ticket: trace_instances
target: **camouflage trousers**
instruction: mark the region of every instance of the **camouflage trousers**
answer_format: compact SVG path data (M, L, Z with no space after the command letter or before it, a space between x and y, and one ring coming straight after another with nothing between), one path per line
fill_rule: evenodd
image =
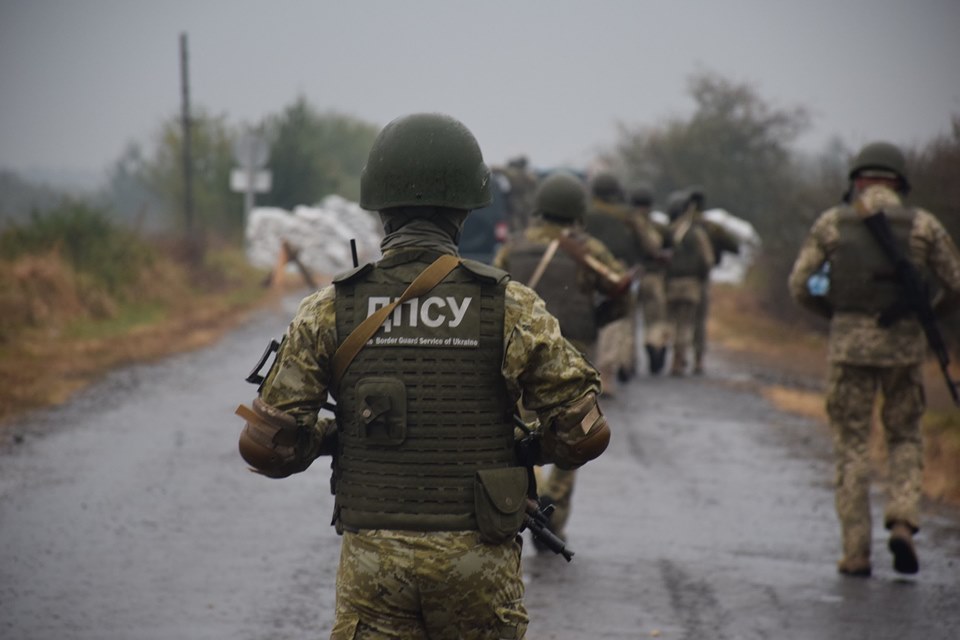
M658 348L667 346L670 332L667 314L667 306L664 277L663 273L651 272L643 275L640 284L639 298L644 326L644 343Z
M550 498L556 508L550 518L551 528L558 537L565 540L565 527L571 512L572 495L574 491L577 471L563 469L553 466L546 478L542 472L537 473L538 495Z
M686 299L669 300L668 307L668 314L670 319L673 344L673 370L683 370L687 366L689 352L693 342L697 303Z
M709 314L709 283L704 284L700 301L696 308L693 341L693 349L696 363L702 363L706 351L707 335L707 321Z
M478 532L420 532L377 530L344 533L336 584L336 616L331 640L440 639L519 639L525 637L528 618L523 602L524 587L521 576L521 547L517 538L499 546L482 543Z
M826 400L826 407L834 436L834 449L836 466L835 487L835 504L842 531L843 554L847 558L870 558L872 527L869 497L870 477L868 445L875 400L879 389L883 397L881 416L888 453L888 499L883 520L887 529L896 521L905 521L916 531L919 526L919 505L922 477L922 446L919 422L926 406L920 365L889 367L862 366L832 363Z
M632 293L627 293L628 299L626 315L606 325L599 330L596 350L597 354L597 368L602 372L614 373L621 368L632 373L636 368L636 334L637 306L636 301Z

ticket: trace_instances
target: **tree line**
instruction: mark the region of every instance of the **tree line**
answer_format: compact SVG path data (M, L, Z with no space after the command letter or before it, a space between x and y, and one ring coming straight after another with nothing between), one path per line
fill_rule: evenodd
M818 154L801 153L796 147L797 138L811 127L811 118L804 106L774 107L753 87L709 72L691 75L687 88L695 106L691 115L646 125L619 125L618 142L602 154L602 160L619 172L627 186L642 183L651 186L661 204L670 192L696 183L705 189L708 207L719 207L754 224L765 246L752 276L769 310L782 316L795 317L787 297L785 281L800 244L818 213L838 202L846 187L847 164L855 152L837 138ZM279 113L265 119L259 128L270 142L268 166L274 178L271 192L257 195L258 205L287 208L314 203L333 192L355 201L359 196L359 175L379 126L348 115L320 110L301 96ZM147 143L131 142L110 169L108 183L95 197L96 204L138 230L170 232L182 231L183 174L181 164L182 137L178 115L170 116ZM243 237L243 196L230 190L229 174L236 165L232 146L245 129L230 124L225 116L198 109L193 117L191 132L195 213L201 232L235 242ZM953 117L951 132L906 150L912 187L910 202L934 211L956 240L960 236L960 117ZM53 198L49 189L36 189L24 198L25 185L10 174L0 174L5 193L0 198L0 213L10 219L29 202L48 207Z
M673 118L652 126L620 126L619 142L605 154L605 161L619 171L628 184L641 183L651 186L662 204L670 192L694 184L704 187L708 207L722 208L754 225L762 239L763 249L751 276L768 311L786 320L813 322L807 314L796 314L785 284L793 262L812 223L821 212L839 202L847 187L848 163L859 149L850 149L836 138L817 155L797 151L796 139L810 127L810 114L804 107L775 108L751 86L708 73L698 73L689 78L689 93L696 105L691 117ZM952 131L917 147L905 149L912 189L907 202L931 210L942 222L955 241L960 241L960 150L960 114L952 118ZM954 337L960 340L960 317L944 325L954 327Z
M273 172L272 191L257 195L257 205L290 208L298 205L313 204L334 193L356 200L359 196L359 176L368 151L378 131L378 126L351 116L317 109L301 96L278 114L266 118L258 128L269 142L269 161L266 168ZM147 232L179 231L184 223L182 208L184 189L182 162L183 138L179 115L170 115L147 141L131 141L109 168L106 186L83 199L109 212L111 216ZM243 220L243 195L230 190L230 173L237 165L234 156L234 143L248 128L229 124L225 115L211 113L201 107L194 111L190 127L194 210L200 228L203 232L236 241L241 237ZM10 172L1 172L0 182L5 188L0 200L0 211L7 220L27 219L31 210L53 209L61 199L52 188L28 184Z

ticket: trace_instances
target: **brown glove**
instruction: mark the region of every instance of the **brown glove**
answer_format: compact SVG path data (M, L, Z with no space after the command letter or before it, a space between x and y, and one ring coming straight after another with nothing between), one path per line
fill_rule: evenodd
M307 469L317 455L316 447L311 444L311 434L299 425L293 417L264 403L257 397L252 404L252 408L240 404L235 413L248 421L239 439L239 448L241 456L251 466L253 471L272 478L282 478Z
M548 429L544 431L543 446L546 456L552 459L557 466L568 469L575 468L600 456L608 446L610 437L610 430L597 402L596 395L590 392L558 415Z

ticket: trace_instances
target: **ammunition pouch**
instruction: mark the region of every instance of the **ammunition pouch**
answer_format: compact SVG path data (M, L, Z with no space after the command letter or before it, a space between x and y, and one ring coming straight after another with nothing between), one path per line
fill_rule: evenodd
M489 544L502 544L514 538L522 528L525 516L529 477L528 469L524 467L508 467L504 468L480 470L476 472L474 487L475 515L482 541Z
M545 431L543 444L545 449L553 454L551 457L557 466L564 469L573 469L600 456L608 446L610 437L610 430L597 402L595 394L589 393L568 408L556 418L550 428Z
M309 433L299 425L293 417L264 403L257 397L252 404L252 409L244 405L238 406L236 413L247 421L239 439L239 451L244 460L258 473L273 478L282 478L304 470L309 467L315 457L307 454L309 447Z

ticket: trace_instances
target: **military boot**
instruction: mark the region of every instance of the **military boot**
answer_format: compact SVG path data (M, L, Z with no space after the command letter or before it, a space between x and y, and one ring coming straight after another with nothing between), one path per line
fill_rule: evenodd
M686 360L681 354L675 351L670 372L670 376L681 377L686 374Z
M650 366L650 370L653 375L659 375L662 371L666 361L666 347L661 346L654 349L654 354L653 354Z
M695 360L694 367L692 373L695 375L703 375L704 371L703 354L697 354Z
M844 557L838 563L837 567L840 574L852 577L870 577L872 572L871 563L869 557L862 556L856 557Z
M897 521L891 525L888 546L894 557L893 562L894 570L899 573L908 574L916 574L919 569L918 559L913 542L913 529L908 523Z

